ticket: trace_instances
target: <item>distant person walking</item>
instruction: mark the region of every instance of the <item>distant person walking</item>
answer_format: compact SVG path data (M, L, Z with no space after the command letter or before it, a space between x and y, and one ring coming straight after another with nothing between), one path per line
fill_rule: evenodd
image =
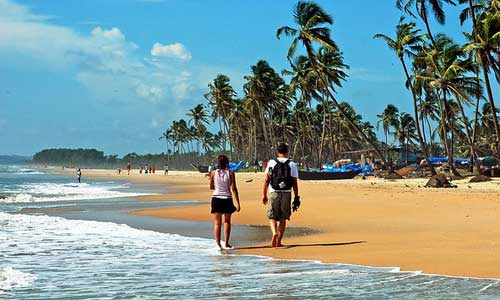
M78 168L77 171L77 177L78 183L81 183L81 179L82 173L80 168Z
M227 249L232 249L229 240L230 240L231 226L231 217L232 213L240 211L240 202L236 184L235 173L228 170L229 164L229 159L224 155L219 155L218 160L218 169L214 170L210 172L210 189L214 191L211 203L211 212L214 216L214 235L216 243L220 250ZM221 232L222 216L224 219L224 231L225 247L221 247ZM233 197L236 202L236 208L233 202Z
M164 167L164 174L165 176L168 175L169 168L168 164L165 164Z
M131 164L129 162L127 165L127 175L130 175L131 168Z
M277 158L269 161L265 173L265 181L263 191L263 204L268 205L267 216L270 221L270 225L272 233L272 247L283 247L282 240L286 227L286 221L289 220L292 212L291 199L291 191L293 190L295 197L293 203L293 211L296 211L300 205L300 198L298 195L298 186L297 182L298 174L298 169L296 164L288 159L288 146L282 143L276 149ZM268 197L269 190L269 199Z
M156 165L153 164L152 169L152 173L155 174L156 169Z

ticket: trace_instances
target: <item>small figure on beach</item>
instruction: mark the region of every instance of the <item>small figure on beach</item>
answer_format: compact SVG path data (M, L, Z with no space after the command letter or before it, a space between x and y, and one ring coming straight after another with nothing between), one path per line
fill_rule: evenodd
M78 183L81 183L81 177L82 173L80 168L78 168L77 171L77 177Z
M164 174L165 176L168 175L169 168L168 164L165 164L164 167Z
M156 169L156 165L153 164L152 167L152 172L150 173L155 174Z
M127 175L130 175L131 167L131 163L128 163L127 166Z
M144 168L145 175L146 174L148 174L149 168L148 164L146 164Z
M121 168L117 168L117 174L120 175L121 173Z
M140 165L139 173L142 174L142 173L144 169L143 165Z
M218 169L214 170L210 172L210 189L214 191L211 203L211 212L214 217L214 235L216 243L220 250L227 249L232 249L229 240L230 240L231 226L231 217L232 213L240 211L240 202L236 184L235 173L228 170L229 164L229 159L224 155L219 155L218 160ZM221 230L222 218L224 218L224 233L225 245L223 249L221 243ZM233 197L236 202L236 208L233 202Z
M292 188L295 196L292 210L296 211L300 205L300 198L298 194L298 185L297 181L298 175L298 170L297 165L288 158L288 146L282 142L276 149L277 158L269 161L268 165L264 172L265 174L265 179L263 191L263 204L268 205L267 216L270 221L270 226L272 233L272 247L283 247L282 240L285 232L287 219L289 221L292 211L291 196ZM269 190L269 199L268 197Z

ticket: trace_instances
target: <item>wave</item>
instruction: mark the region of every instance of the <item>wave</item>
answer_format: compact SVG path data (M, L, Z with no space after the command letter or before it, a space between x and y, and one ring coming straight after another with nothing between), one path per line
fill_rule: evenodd
M22 184L17 186L13 189L3 191L4 195L2 199L0 199L0 203L19 203L46 202L76 200L105 199L125 197L131 197L143 195L145 193L139 193L122 191L119 189L124 189L128 187L127 185L110 185L80 183L30 183L28 184Z
M37 290L14 290L20 298L50 298L54 296L61 298L74 298L74 286L62 285L55 294L51 286L55 282L77 282L83 286L79 296L85 298L125 297L129 295L142 295L144 299L161 298L213 298L214 293L230 291L226 298L252 298L256 295L266 295L270 298L278 298L292 294L298 298L307 298L313 295L318 298L330 298L334 295L343 295L347 298L382 299L406 298L411 299L441 299L444 294L450 299L475 299L496 295L499 281L452 278L437 276L424 276L419 272L402 272L395 268L366 267L342 264L327 264L301 260L277 260L259 256L224 255L216 249L214 240L197 238L137 229L117 223L76 220L38 215L8 214L0 212L0 255L2 263L36 275Z
M31 286L34 280L35 280L35 276L31 274L22 272L14 269L11 267L7 267L3 268L0 268L0 292L10 290L16 288L27 287Z

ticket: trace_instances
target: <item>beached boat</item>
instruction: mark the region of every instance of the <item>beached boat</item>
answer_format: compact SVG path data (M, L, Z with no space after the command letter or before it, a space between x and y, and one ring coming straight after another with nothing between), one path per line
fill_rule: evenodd
M299 171L299 179L302 180L332 180L351 179L355 177L357 175L363 171L361 170L349 170L351 171L334 172L330 172L310 171Z
M485 176L492 177L500 177L500 168L494 167L490 168L488 168L481 171L481 174Z
M193 164L192 162L191 166L196 169L201 173L208 173L209 166L207 165L201 165Z

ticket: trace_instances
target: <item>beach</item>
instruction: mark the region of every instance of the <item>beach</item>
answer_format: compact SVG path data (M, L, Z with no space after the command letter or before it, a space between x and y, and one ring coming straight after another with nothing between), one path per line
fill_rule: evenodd
M486 278L500 278L500 231L500 181L496 179L486 183L467 183L466 179L452 182L459 187L452 189L434 189L424 188L426 179L409 179L390 181L382 179L369 178L365 180L358 179L335 181L298 181L302 204L298 212L293 214L289 226L310 228L314 233L284 238L285 248L270 248L268 241L242 247L231 252L241 254L253 254L285 259L297 259L316 260L324 262L383 267L399 267L403 270L423 272L429 274ZM115 170L83 170L83 177L99 179L127 180L133 183L159 184L169 192L137 197L141 200L181 200L203 201L207 204L130 211L134 214L154 217L196 221L210 221L208 179L202 173L170 171L167 177L161 171L154 174L140 174L134 169L129 176L124 172L119 176ZM267 225L266 208L261 202L263 178L263 173L237 173L237 181L243 210L233 215L233 223L241 225ZM235 230L233 236L240 234Z

